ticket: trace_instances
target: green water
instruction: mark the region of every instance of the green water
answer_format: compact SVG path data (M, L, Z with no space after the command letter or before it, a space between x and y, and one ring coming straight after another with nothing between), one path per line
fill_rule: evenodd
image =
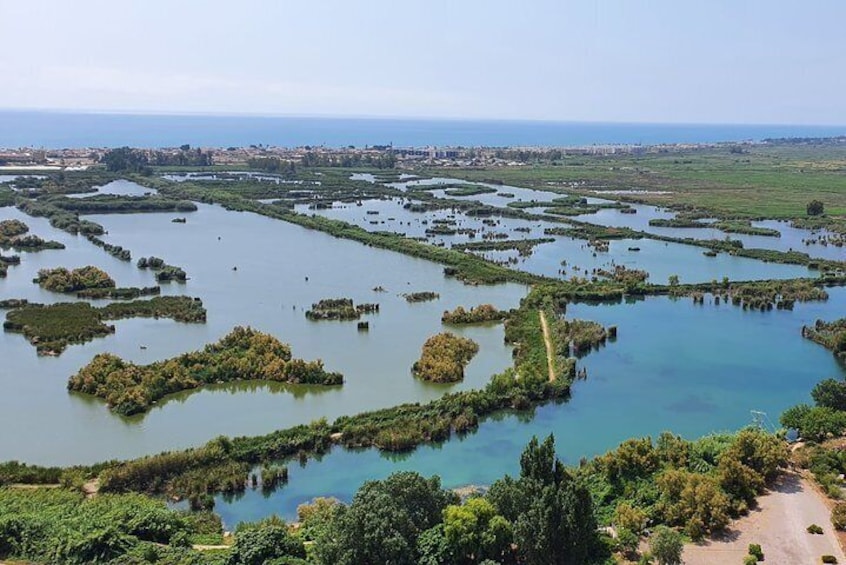
M527 290L518 284L473 288L444 277L440 265L368 247L252 214L227 212L218 207L203 205L182 224L171 223L172 214L91 216L109 230L104 239L131 249L134 257L156 255L185 268L191 279L186 285L164 285L165 294L183 293L201 297L209 312L207 325L188 325L165 320L135 319L116 322L116 334L69 348L58 358L42 357L18 334L0 333L0 428L11 431L0 435L0 460L15 459L47 464L67 464L128 457L199 444L218 435L255 435L324 417L330 418L405 402L431 400L450 390L477 388L511 364L510 348L504 345L501 325L455 330L479 342L480 352L467 367L465 381L454 386L432 385L413 379L409 371L426 337L443 330L439 317L445 309L488 302L500 308L514 308ZM347 382L343 387L329 389L275 386L230 386L173 396L144 416L126 420L109 412L101 401L66 392L66 379L99 352L111 352L138 363L148 363L195 349L218 339L238 324L251 325L291 343L295 355L307 359L322 358L328 369L344 372ZM2 208L0 218L24 219L36 234L65 242L69 249L22 255L22 265L11 268L7 279L0 279L0 298L22 297L43 302L67 300L63 296L43 291L30 281L41 267L97 265L113 275L120 287L154 285L152 274L115 259L83 239L51 229L45 220L30 218L10 208ZM381 305L380 313L369 316L370 332L357 332L355 322L308 322L303 311L320 298L344 296ZM400 293L427 290L440 293L439 301L408 304ZM373 292L375 286L385 287L386 292Z

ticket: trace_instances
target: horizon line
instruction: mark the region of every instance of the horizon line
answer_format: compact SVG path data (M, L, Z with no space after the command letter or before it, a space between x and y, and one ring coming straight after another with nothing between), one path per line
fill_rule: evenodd
M298 114L250 112L221 112L176 110L172 111L158 110L75 109L57 108L16 108L0 107L0 113L31 113L130 116L191 117L278 119L278 118L332 120L342 119L353 120L410 121L426 122L430 121L463 122L521 123L562 124L643 125L686 126L747 126L790 127L811 127L846 128L846 124L829 123L769 122L738 122L658 121L622 120L618 121L566 119L514 118L428 116L378 115L356 114L328 114L310 113Z

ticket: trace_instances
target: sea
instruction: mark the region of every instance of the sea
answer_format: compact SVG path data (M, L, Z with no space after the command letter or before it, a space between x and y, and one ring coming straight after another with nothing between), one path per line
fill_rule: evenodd
M846 135L846 126L792 125L682 124L572 122L491 120L298 117L210 115L169 115L0 110L0 148L35 148L174 147L186 144L194 146L223 148L256 145L280 147L322 146L334 148L352 146L392 145L396 147L459 146L490 147L563 147L605 145L641 145L757 141L769 138L798 137L828 137Z

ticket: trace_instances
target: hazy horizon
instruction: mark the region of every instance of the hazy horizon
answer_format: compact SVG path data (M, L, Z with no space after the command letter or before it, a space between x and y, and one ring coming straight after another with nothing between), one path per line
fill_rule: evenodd
M314 2L249 0L236 4L218 0L171 3L161 0L116 4L103 0L78 1L36 0L0 6L0 72L4 78L0 109L41 111L304 117L525 121L604 123L813 125L846 124L846 106L842 102L846 76L838 71L846 40L839 27L846 16L846 5L832 0L817 0L800 5L780 0L691 4L665 0L610 0L601 3L542 0L518 8L506 0L398 4L383 0L349 3L337 0Z

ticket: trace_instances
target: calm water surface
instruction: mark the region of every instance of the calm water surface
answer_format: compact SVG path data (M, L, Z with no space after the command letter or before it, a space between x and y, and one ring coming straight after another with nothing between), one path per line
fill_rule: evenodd
M0 435L0 459L19 459L37 463L66 464L127 457L200 443L218 435L254 435L324 417L330 418L409 401L426 401L449 391L480 387L494 374L511 365L510 349L503 344L502 326L456 329L480 343L480 352L467 368L465 382L450 387L423 383L412 378L409 371L427 337L444 329L439 321L443 310L489 302L501 308L514 308L527 290L519 285L470 287L444 277L439 265L376 249L252 214L227 212L220 208L201 204L199 211L186 214L187 224L171 223L174 214L145 214L89 216L109 230L105 240L131 248L134 258L156 255L185 268L191 279L186 285L164 285L164 293L200 296L208 310L208 324L190 325L164 320L135 319L116 322L117 333L82 345L71 346L58 358L42 357L18 334L0 333L0 357L4 360L0 374L0 427L17 432ZM348 382L342 387L328 389L278 386L226 387L175 396L141 418L124 419L110 413L101 401L66 393L66 380L97 353L108 351L138 363L148 363L199 348L222 337L236 325L254 325L291 344L296 357L323 359L328 369L344 372ZM21 218L40 236L63 241L69 249L22 255L22 264L10 269L8 278L0 280L0 298L22 297L41 302L66 301L66 297L43 291L31 281L41 267L97 265L113 275L119 286L154 285L152 274L115 259L82 239L51 229L45 220L26 217L11 208L2 208L0 218ZM308 322L303 311L321 298L347 296L358 302L380 302L381 313L369 316L370 332L357 333L355 322ZM440 300L410 305L400 294L425 290L439 292ZM373 292L375 286L383 286L387 292Z
M375 450L349 451L337 447L319 461L311 461L303 468L296 463L289 464L290 483L269 497L250 490L235 502L219 498L216 508L228 526L276 513L295 519L296 506L316 496L334 496L347 501L365 480L383 478L398 470L414 470L426 475L439 475L446 487L489 484L506 473L518 473L520 453L532 436L555 434L558 453L568 464L577 465L579 458L601 454L630 437L650 435L654 437L668 429L691 439L715 431L733 430L751 423L750 410L764 410L776 425L780 411L796 403L809 400L811 386L825 377L842 378L846 373L828 350L800 337L801 326L846 309L846 289L832 289L830 302L799 304L794 311L747 312L727 304L696 306L688 299L675 302L667 297L652 298L626 305L568 306L568 315L619 325L619 339L579 361L588 370L588 379L575 383L572 398L567 404L541 406L530 420L513 415L485 421L476 433L436 446L421 447L406 457L384 456Z

